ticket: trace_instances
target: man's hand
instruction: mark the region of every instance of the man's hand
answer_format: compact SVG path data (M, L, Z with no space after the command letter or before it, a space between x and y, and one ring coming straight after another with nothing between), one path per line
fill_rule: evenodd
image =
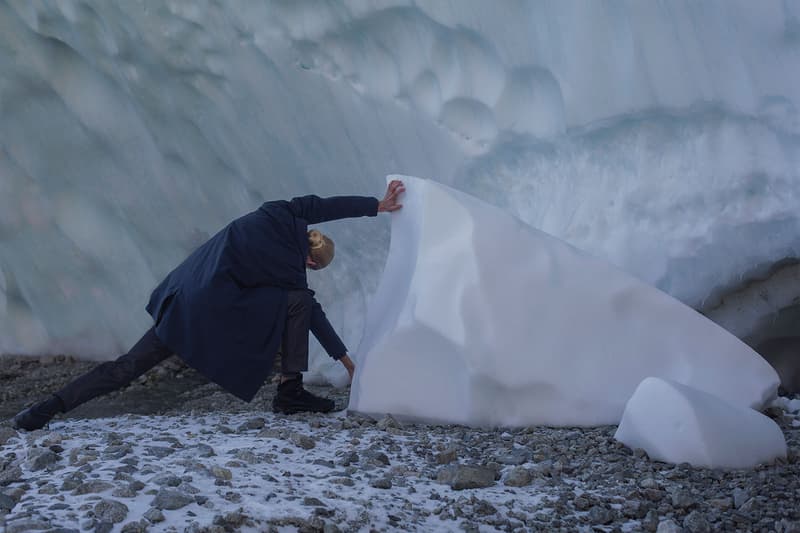
M349 375L350 382L352 383L353 377L354 377L355 367L354 363L349 356L346 354L338 360L340 361L346 369Z
M385 197L379 203L378 208L378 212L390 212L398 210L403 206L398 201L399 195L406 191L404 185L401 180L392 180L388 185Z

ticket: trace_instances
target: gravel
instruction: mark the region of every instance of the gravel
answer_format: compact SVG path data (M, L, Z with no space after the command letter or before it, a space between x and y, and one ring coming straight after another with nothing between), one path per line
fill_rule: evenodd
M36 530L145 531L210 531L262 530L341 531L373 529L495 531L658 531L662 532L751 531L800 532L800 418L775 408L768 413L782 428L790 451L786 460L748 470L711 470L651 461L644 453L627 449L612 438L616 427L481 429L460 426L402 423L390 415L377 420L342 413L281 416L269 412L274 383L265 385L253 402L245 404L174 361L169 369L147 374L126 389L91 403L53 422L50 429L25 434L0 423L0 523L8 532ZM31 391L51 391L92 365L67 358L0 362L3 419L36 399ZM346 406L348 389L310 388Z

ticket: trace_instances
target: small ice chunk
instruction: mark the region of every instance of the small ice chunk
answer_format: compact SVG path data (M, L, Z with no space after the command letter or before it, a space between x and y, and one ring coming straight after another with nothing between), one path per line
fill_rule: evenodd
M687 462L695 466L715 468L750 468L779 457L786 458L787 448L782 431L774 421L753 409L732 405L713 395L670 380L648 377L639 385L627 404L620 424L614 438L632 449L641 448L653 459L673 463Z

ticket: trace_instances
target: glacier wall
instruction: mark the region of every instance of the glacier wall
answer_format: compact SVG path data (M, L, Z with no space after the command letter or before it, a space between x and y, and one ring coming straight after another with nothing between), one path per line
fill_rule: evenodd
M702 306L771 263L800 255L800 226L796 207L800 198L800 3L785 1L647 2L487 1L276 0L268 2L197 0L142 0L126 2L8 0L0 10L0 353L71 353L107 359L128 348L150 322L143 308L150 290L177 262L222 225L269 199L305 194L381 194L386 173L426 176L475 195L509 211L534 226L613 263L693 306ZM335 222L325 229L338 241L337 262L309 279L346 342L355 350L362 334L365 300L377 285L388 246L388 222Z

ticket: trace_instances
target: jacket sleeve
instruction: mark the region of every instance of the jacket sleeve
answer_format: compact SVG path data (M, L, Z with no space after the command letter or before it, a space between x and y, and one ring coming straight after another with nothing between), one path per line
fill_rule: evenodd
M329 356L336 360L347 354L347 348L337 334L328 320L321 306L314 297L313 300L310 323L310 330L318 340Z
M378 208L378 199L373 197L351 196L340 196L325 198L312 195L293 198L289 203L289 208L294 216L304 219L310 224L314 224L344 218L353 218L367 216L376 216Z

